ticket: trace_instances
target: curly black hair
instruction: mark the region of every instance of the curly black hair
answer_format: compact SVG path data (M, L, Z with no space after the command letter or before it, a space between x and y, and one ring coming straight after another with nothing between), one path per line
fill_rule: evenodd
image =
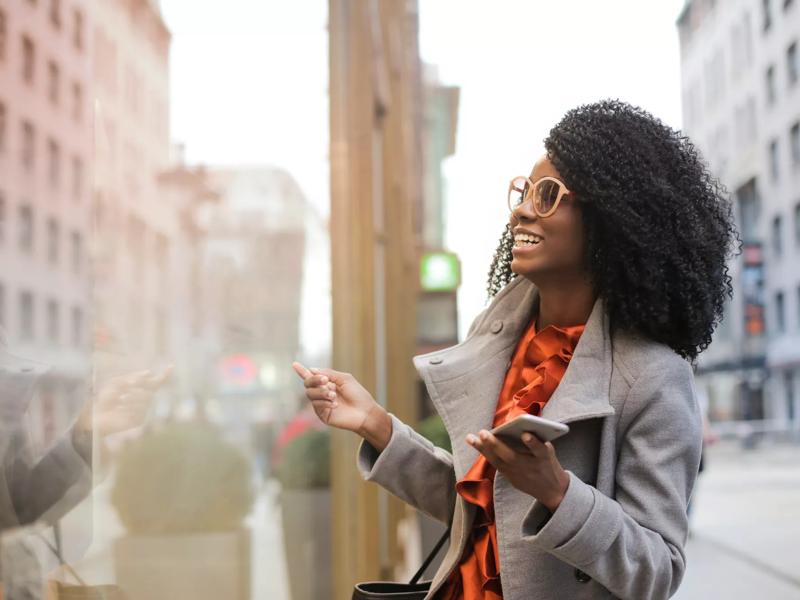
M596 293L604 298L612 330L630 330L667 345L691 362L710 344L713 332L722 317L726 298L733 296L728 261L741 247L727 190L710 172L691 139L666 125L646 111L619 100L605 100L571 109L544 139L547 154L580 205L586 238L585 263ZM490 267L487 289L490 298L516 276L511 270L513 238L510 223L503 233Z

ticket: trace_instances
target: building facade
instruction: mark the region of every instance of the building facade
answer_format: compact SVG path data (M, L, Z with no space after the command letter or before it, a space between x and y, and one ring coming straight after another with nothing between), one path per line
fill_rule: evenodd
M91 191L89 169L92 151L91 72L91 37L89 33L89 3L83 0L41 1L0 1L0 319L8 351L49 365L30 407L32 437L40 447L50 445L67 426L87 397L90 368L88 325L90 314L90 262L88 258Z
M742 253L729 264L736 292L710 348L700 357L698 380L708 394L710 417L718 421L760 421L763 428L800 429L800 57L800 8L796 0L694 0L686 3L677 22L680 37L684 128L730 193L742 241Z
M94 75L92 92L95 110L95 152L93 186L93 218L92 241L94 266L93 299L94 331L94 362L98 379L129 371L157 367L171 361L176 349L171 335L173 320L183 318L182 313L173 311L171 299L175 293L173 271L179 268L174 259L181 228L179 208L164 200L158 177L171 167L169 129L169 52L171 37L154 0L103 0L92 4L93 70Z

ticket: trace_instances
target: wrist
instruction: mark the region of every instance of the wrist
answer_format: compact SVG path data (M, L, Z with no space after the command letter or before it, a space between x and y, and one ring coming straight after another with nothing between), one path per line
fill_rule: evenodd
M392 423L391 418L386 410L376 402L369 410L366 415L362 424L357 433L375 448L379 452L383 451L390 441L392 433Z
M559 493L555 495L555 497L546 502L542 502L549 511L553 513L558 509L565 496L570 483L569 473L562 471L560 478L561 480Z

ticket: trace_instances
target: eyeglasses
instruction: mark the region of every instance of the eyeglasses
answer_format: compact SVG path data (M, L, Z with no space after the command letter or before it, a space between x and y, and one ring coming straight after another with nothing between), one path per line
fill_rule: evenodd
M532 207L537 216L544 218L554 214L562 198L571 193L562 182L554 177L544 176L533 183L527 176L517 176L510 181L508 191L508 208L512 212L528 200L532 200Z

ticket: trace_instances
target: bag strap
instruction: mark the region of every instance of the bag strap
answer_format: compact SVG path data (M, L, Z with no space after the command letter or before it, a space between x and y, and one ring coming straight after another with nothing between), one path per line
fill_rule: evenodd
M416 584L435 557L443 545L449 538L450 528L448 528L436 544L417 572L415 573L410 582L411 585Z

